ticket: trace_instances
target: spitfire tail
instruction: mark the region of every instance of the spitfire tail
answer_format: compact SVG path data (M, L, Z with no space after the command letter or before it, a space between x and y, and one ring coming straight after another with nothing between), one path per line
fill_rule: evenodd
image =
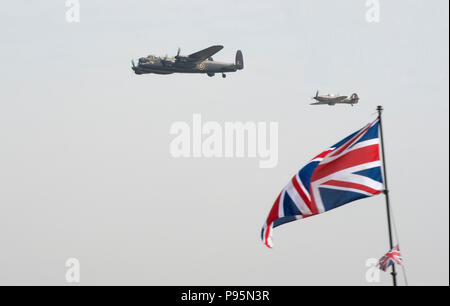
M236 54L235 63L236 67L238 70L242 70L244 67L243 56L241 51L239 49Z

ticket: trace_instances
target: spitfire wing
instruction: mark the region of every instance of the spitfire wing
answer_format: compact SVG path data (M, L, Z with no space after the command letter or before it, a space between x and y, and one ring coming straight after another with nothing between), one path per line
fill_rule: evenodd
M210 57L218 52L223 49L223 46L219 45L216 45L194 53L189 55L188 58L192 60L193 63L198 63L203 61Z

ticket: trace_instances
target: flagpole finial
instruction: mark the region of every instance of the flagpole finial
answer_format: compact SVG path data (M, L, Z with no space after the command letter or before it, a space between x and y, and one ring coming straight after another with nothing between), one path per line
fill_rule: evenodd
M383 109L384 108L380 105L377 106L377 111L382 111Z

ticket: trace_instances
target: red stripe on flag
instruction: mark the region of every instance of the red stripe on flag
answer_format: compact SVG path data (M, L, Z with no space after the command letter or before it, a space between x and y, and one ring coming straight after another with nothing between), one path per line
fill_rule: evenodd
M301 187L298 182L296 177L295 175L292 179L292 183L294 187L304 202L309 208L312 214L318 214L318 210L316 206L317 205L313 205L306 195Z
M373 124L371 124L365 128L359 133L356 135L346 143L332 153L330 156L334 156L338 155L342 152L348 147L352 144L353 144L356 139L357 139L369 129Z
M381 191L368 187L368 186L356 183L340 181L336 180L330 180L320 185L329 185L333 186L350 188L355 189L361 190L372 194L375 195L381 193Z
M379 153L379 145L377 144L364 147L353 150L330 162L323 164L319 164L313 174L311 181L315 181L342 170L363 164L380 160Z
M314 157L312 160L319 158L323 158L330 152L334 150L331 149L329 149L325 151Z

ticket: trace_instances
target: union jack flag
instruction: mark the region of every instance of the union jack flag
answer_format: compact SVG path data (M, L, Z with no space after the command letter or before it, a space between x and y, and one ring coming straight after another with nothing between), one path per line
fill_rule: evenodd
M271 236L273 228L288 222L313 216L333 209L355 200L380 194L384 189L382 177L378 135L379 125L379 118L339 142L315 157L295 175L278 196L272 208L262 229L261 237L265 245L271 249L272 241Z
M399 245L397 245L393 248L381 258L380 259L378 264L379 268L383 271L386 271L388 267L394 264L397 264L402 265L403 263L403 259L399 249Z

